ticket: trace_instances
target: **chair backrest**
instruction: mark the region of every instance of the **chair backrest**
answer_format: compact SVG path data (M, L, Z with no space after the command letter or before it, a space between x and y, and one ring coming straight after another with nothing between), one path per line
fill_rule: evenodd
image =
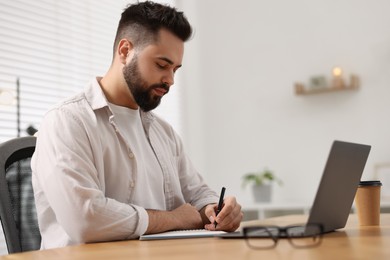
M38 226L34 197L31 180L31 172L30 161L35 149L36 141L36 137L32 136L15 138L0 144L0 216L3 230L9 254L14 253L40 249L41 238Z

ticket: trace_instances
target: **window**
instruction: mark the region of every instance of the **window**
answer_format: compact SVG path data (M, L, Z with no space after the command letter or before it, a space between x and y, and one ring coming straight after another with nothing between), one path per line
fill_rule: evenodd
M74 0L63 1L41 0L34 1L22 0L0 0L0 89L10 92L16 97L16 85L19 80L20 92L20 136L27 135L26 130L30 125L38 129L44 113L51 107L62 99L81 91L94 76L104 74L111 62L112 56L112 46L118 22L123 9L130 1L118 1L102 0L98 1L86 0L82 1ZM0 105L0 142L4 141L17 136L17 105L16 101L7 105ZM156 111L172 124L177 129L179 125L179 91L174 89L162 100L162 105ZM159 1L168 3L173 1Z

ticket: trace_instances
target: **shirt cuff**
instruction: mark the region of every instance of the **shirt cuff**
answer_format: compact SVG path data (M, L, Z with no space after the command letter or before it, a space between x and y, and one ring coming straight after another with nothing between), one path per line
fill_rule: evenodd
M137 225L135 230L134 231L134 236L138 237L142 235L146 232L149 222L149 216L146 210L140 206L132 205L137 212L138 214L138 225Z

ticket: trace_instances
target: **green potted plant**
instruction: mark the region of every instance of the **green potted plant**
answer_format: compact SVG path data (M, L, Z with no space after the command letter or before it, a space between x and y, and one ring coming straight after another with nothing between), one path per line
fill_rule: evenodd
M272 183L276 182L280 185L282 185L282 181L278 178L275 175L272 171L268 169L264 169L263 171L251 172L244 175L242 184L244 188L249 184L252 184L252 191L255 202L270 202L272 193Z

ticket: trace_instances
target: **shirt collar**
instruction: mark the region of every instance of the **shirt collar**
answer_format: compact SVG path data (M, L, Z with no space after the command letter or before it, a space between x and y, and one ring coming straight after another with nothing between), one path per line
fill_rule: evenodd
M88 103L89 103L93 110L96 110L104 107L108 107L108 102L98 81L99 79L100 81L101 77L95 77L95 78L91 80L86 89L85 92L86 99Z
M97 110L106 107L110 110L113 117L113 113L109 107L108 102L100 85L99 82L102 78L103 77L94 77L90 82L87 87L85 91L86 100L90 105L93 110ZM151 124L155 119L154 113L150 112L145 112L141 110L140 109L141 120L145 129L148 130Z

